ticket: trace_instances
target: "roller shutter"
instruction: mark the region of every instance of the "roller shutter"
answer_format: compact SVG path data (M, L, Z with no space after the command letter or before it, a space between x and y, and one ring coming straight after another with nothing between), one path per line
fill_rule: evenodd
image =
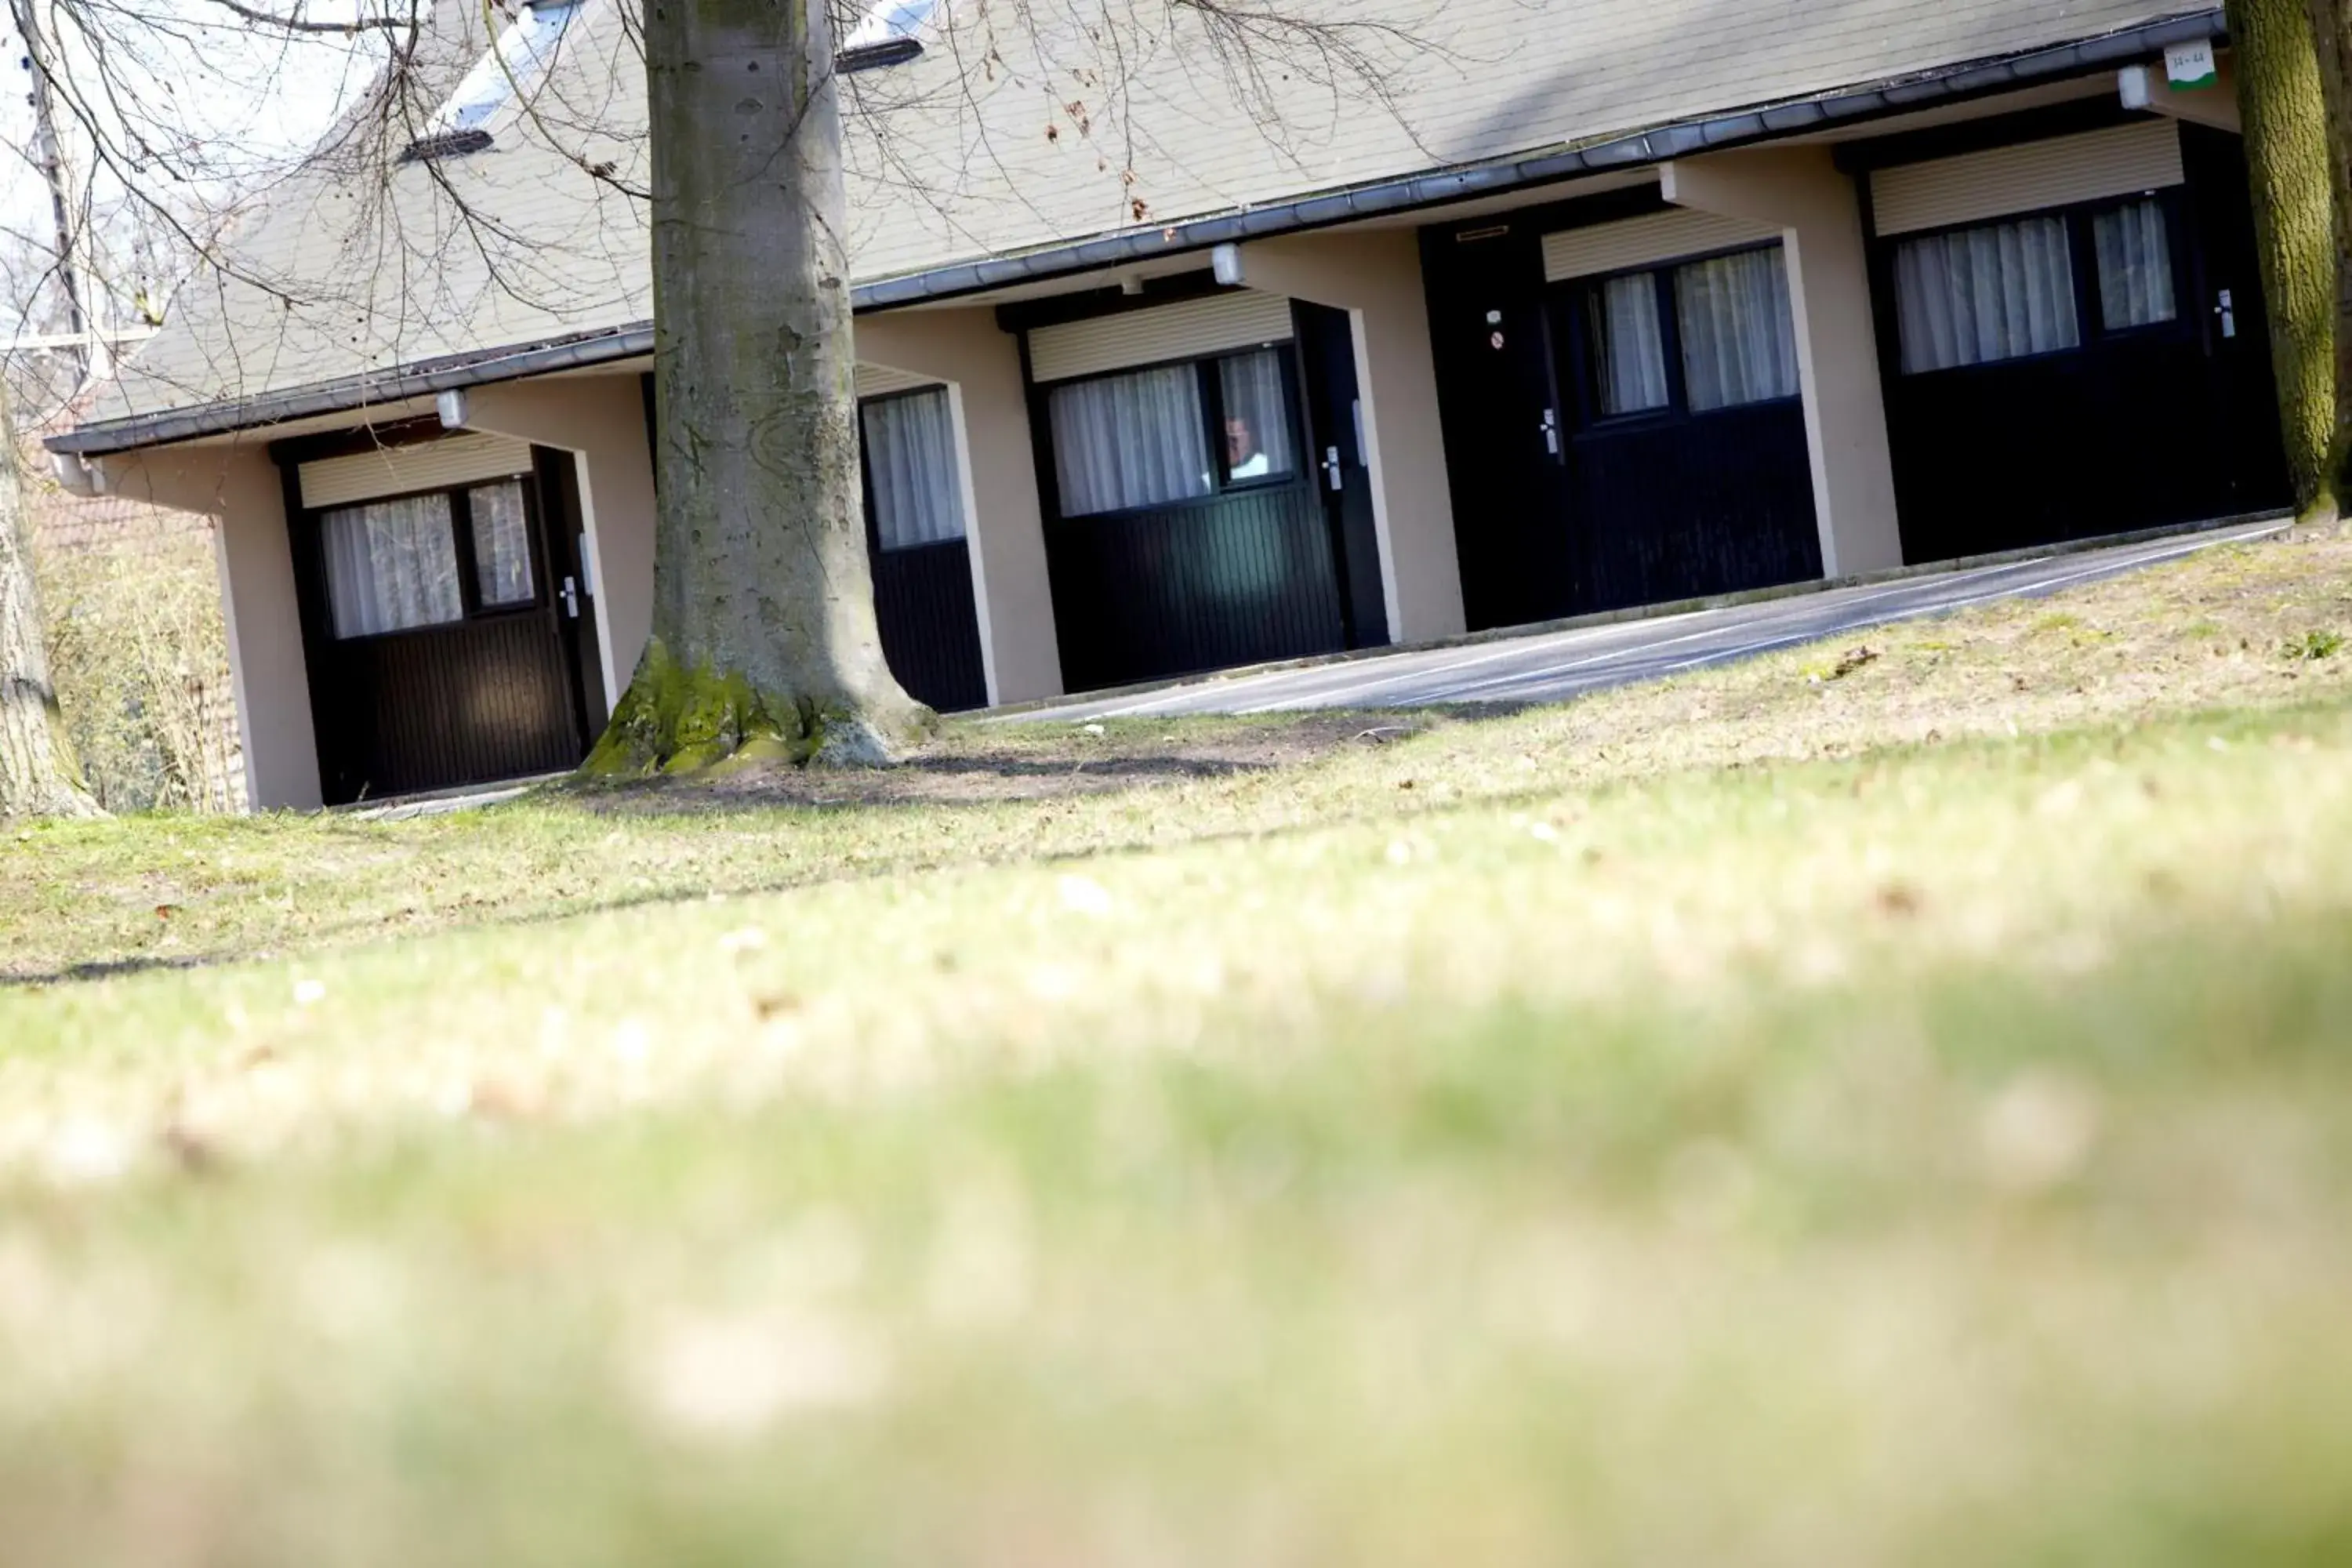
M1040 384L1133 367L1202 357L1228 351L1290 341L1294 334L1291 304L1286 297L1250 290L1236 290L1198 300L1037 329L1029 333L1033 380Z
M860 363L856 367L856 395L861 400L914 391L939 384L938 378Z
M1543 247L1547 280L1555 282L1627 270L1688 257L1780 239L1780 229L1755 221L1682 209L1636 218L1553 233L1544 237Z
M531 447L525 442L499 435L469 434L414 445L387 447L300 465L299 482L303 506L314 510L526 474L532 469Z
M2182 184L2186 178L2176 123L2162 119L1883 170L1872 175L1875 228L1880 235L1900 235L2145 192Z

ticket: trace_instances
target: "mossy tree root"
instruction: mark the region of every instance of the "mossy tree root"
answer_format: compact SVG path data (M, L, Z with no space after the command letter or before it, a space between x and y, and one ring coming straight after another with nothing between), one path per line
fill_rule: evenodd
M656 638L648 647L604 735L582 767L583 776L608 779L721 773L776 765L888 765L929 734L936 716L919 705L881 713L760 689L743 674L680 662Z

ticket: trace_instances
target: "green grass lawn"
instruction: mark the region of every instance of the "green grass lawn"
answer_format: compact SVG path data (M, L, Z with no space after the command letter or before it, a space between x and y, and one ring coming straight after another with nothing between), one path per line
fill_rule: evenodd
M961 727L906 774L553 795L437 820L143 821L11 831L0 880L0 1563L96 1564L665 1563L2339 1563L2352 1543L2352 661L2309 638L2352 628L2352 544L2242 549L2040 605L1998 606L1746 666L1514 716L1234 722L1041 731Z

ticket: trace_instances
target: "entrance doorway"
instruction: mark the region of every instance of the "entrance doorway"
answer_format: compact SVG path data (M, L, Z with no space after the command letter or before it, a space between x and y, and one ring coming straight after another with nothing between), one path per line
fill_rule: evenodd
M1349 648L1383 647L1391 641L1362 404L1359 385L1352 319L1347 311L1298 300L1294 305L1311 447L1336 563Z
M289 506L323 797L330 805L495 782L574 768L585 754L589 733L579 672L586 654L578 565L552 535L532 448L497 437L466 437L392 446L373 436L366 450L288 463Z
M1334 428L1355 400L1350 347L1344 382L1328 378L1337 331L1318 317L1321 350L1304 360L1290 301L1236 289L1177 304L1079 317L1030 331L1033 430L1038 431L1048 559L1065 678L1071 690L1085 690L1344 649L1357 634L1349 567L1377 583L1377 544L1349 552L1350 518L1369 519L1369 487L1357 441ZM1350 507L1349 486L1361 489L1361 505Z
M1822 562L1785 258L1779 239L1665 205L1654 190L1618 194L1423 234L1423 251L1468 623L1478 631L1775 585L1820 576Z
M1822 567L1784 256L1778 241L1555 285L1548 313L1564 431L1546 443L1565 480L1557 491L1574 579L1567 602L1576 615L1766 588L1821 576Z

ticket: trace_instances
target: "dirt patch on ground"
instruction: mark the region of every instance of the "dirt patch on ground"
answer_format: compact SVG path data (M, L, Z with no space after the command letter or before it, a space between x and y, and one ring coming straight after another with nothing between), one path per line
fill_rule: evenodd
M555 785L563 795L597 811L619 814L732 810L751 806L860 807L887 805L983 805L1104 795L1201 780L1273 773L1348 751L1390 744L1463 720L1441 714L1323 712L1274 717L1097 721L1075 724L1013 724L950 720L936 741L899 768L887 770L765 768L721 777Z

